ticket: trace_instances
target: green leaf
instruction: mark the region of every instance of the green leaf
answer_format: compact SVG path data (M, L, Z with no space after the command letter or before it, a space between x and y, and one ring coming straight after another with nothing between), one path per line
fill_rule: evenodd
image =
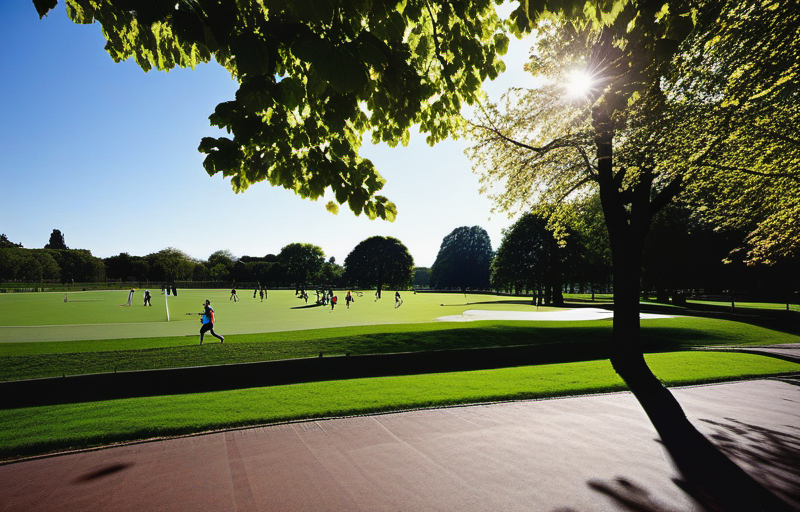
M33 0L34 5L39 15L40 19L47 15L49 11L56 7L57 4L57 0Z
M348 49L339 47L334 49L331 53L329 72L330 74L329 79L331 84L334 89L341 93L361 92L366 86L368 80L365 69L358 58L354 55Z
M293 0L287 3L293 13L302 21L307 21L313 24L331 24L335 10L335 2L332 0Z
M338 216L339 208L338 204L333 201L329 201L326 205L326 210L333 214Z
M269 57L268 48L263 39L256 34L252 33L244 33L234 38L231 42L230 47L230 51L235 60L237 69L240 77L265 74L269 72Z

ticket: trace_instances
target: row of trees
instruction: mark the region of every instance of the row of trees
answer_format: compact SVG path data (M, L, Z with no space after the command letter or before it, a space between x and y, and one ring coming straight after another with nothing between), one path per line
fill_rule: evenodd
M404 289L412 285L415 276L413 259L408 250L399 240L391 237L374 236L359 243L347 257L343 267L332 257L327 259L321 247L307 243L292 243L285 246L277 255L271 254L262 257L244 256L237 258L230 250L220 250L211 254L207 260L198 260L178 249L172 247L144 256L136 256L125 253L103 259L93 257L89 251L68 248L60 231L56 229L44 249L26 249L21 244L10 241L5 234L0 235L0 280L28 282L52 281L71 282L98 282L106 280L167 282L182 281L223 282L227 284L261 283L266 286L293 286L300 289L316 286L325 288L345 286L368 288L375 287L379 294L383 287Z

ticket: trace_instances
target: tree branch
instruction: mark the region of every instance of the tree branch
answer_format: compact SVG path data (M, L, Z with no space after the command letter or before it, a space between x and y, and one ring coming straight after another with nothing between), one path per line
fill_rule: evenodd
M678 176L660 191L656 195L651 202L651 213L654 214L662 209L678 195L683 188L682 177Z
M455 91L454 86L449 76L444 71L446 66L446 62L440 51L439 44L439 39L436 22L429 2L426 1L426 8L430 16L433 34L434 47L437 59L442 67L442 75L444 79L451 91Z
M555 139L543 147L536 147L520 142L505 135L497 128L489 126L472 124L473 126L490 132L494 134L498 137L507 142L518 147L532 151L541 154L560 148L571 147L571 144L567 143L562 139Z

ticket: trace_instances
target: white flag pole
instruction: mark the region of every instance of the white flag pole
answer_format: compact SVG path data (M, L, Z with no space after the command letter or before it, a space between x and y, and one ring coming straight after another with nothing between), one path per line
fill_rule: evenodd
M168 323L170 320L169 316L168 299L168 293L165 292L164 296L165 298L165 302L167 319Z

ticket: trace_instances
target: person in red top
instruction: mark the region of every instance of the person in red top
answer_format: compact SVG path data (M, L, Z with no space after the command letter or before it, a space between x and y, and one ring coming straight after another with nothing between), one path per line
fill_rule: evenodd
M224 343L224 337L215 333L213 329L215 321L215 314L213 309L210 304L210 300L206 300L203 306L205 310L197 315L202 315L201 320L202 326L200 330L200 345L202 345L205 332L210 332L215 337L220 340L221 343Z

